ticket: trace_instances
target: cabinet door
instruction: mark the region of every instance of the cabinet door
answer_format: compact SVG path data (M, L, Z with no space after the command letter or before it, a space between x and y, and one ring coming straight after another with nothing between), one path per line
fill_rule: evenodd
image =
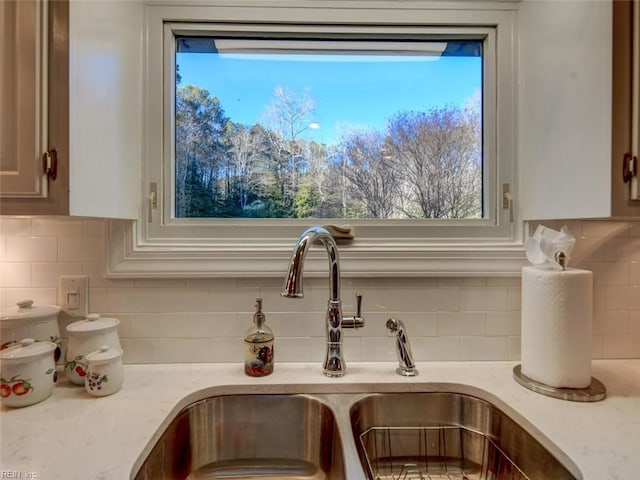
M640 157L639 147L640 127L640 81L640 0L614 1L613 10L613 90L612 169L613 177L612 202L613 214L620 217L634 217L640 215L639 161ZM635 156L636 176L624 180L625 163Z
M141 194L142 120L142 82L143 2L139 0L117 1L105 0L71 2L69 14L69 91L70 179L69 211L71 215L128 219L137 219Z
M0 6L0 214L68 214L68 5L67 0L2 0ZM55 149L57 153L57 173L55 179L48 179L43 168L42 154L49 149Z
M2 182L1 197L45 197L47 193L47 177L43 172L41 156L44 151L46 128L46 89L44 88L46 71L46 35L43 35L46 23L43 19L45 12L45 4L33 0L8 0L0 3L0 171Z
M519 148L521 203L523 219L537 219L607 217L611 215L611 75L612 2L608 1L549 1L525 0L520 5L520 101Z

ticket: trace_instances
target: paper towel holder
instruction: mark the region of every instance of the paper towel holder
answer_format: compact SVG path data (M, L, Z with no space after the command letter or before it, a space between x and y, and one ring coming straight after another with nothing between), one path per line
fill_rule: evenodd
M547 385L536 381L521 373L521 365L516 365L513 370L513 377L517 383L537 393L555 398L569 401L586 402L594 402L606 399L606 388L603 383L593 377L591 379L591 386L584 388L560 388Z
M559 251L555 253L554 258L556 262L561 268L564 272L566 269L566 259L567 261L566 255L563 251Z

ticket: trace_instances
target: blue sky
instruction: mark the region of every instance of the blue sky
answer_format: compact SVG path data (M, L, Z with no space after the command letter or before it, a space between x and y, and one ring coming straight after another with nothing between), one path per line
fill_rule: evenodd
M177 53L177 61L182 79L181 86L191 84L207 89L212 96L218 97L227 116L235 122L251 125L259 122L266 107L273 97L274 88L279 85L298 92L306 88L318 105L313 121L321 127L308 131L311 138L324 143L336 142L343 126L367 126L377 129L383 129L388 118L399 111L406 110L426 111L436 106L451 104L461 105L481 89L481 57L402 57L401 61L377 56L345 56L335 57L312 55L285 55L277 57L264 55L258 60L255 55L236 56L202 53Z

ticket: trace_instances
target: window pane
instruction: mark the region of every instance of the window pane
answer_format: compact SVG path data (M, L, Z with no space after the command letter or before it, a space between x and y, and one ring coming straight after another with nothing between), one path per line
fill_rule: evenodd
M421 40L283 39L176 37L175 162L175 217L246 218L373 218L377 219L448 218L479 218L483 217L482 72L482 40Z

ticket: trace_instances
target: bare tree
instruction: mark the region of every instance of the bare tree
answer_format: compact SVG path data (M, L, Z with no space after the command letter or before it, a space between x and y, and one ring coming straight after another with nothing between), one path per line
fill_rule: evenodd
M274 95L272 101L267 105L264 116L265 125L271 133L270 138L274 153L278 156L279 168L281 175L281 189L284 197L292 198L297 188L300 169L303 169L304 151L300 142L303 133L307 131L310 127L317 104L311 97L310 92L306 89L301 92L296 92L288 87L278 86L274 89ZM288 181L284 180L288 177Z
M233 124L226 135L229 143L228 153L234 166L235 180L236 178L234 193L237 195L240 208L244 211L247 209L250 195L256 189L259 184L256 174L260 164L264 159L266 153L265 142L263 131L257 128L247 128L241 125Z
M353 135L343 142L346 160L344 174L366 206L368 216L372 218L393 218L395 209L395 198L398 192L400 176L395 159L388 150L383 133L372 131L368 131Z
M481 215L482 156L479 118L456 107L446 107L425 112L406 112L395 116L389 124L389 143L394 155L403 166L403 172L406 182L411 186L412 194L424 218L457 218L476 217Z

